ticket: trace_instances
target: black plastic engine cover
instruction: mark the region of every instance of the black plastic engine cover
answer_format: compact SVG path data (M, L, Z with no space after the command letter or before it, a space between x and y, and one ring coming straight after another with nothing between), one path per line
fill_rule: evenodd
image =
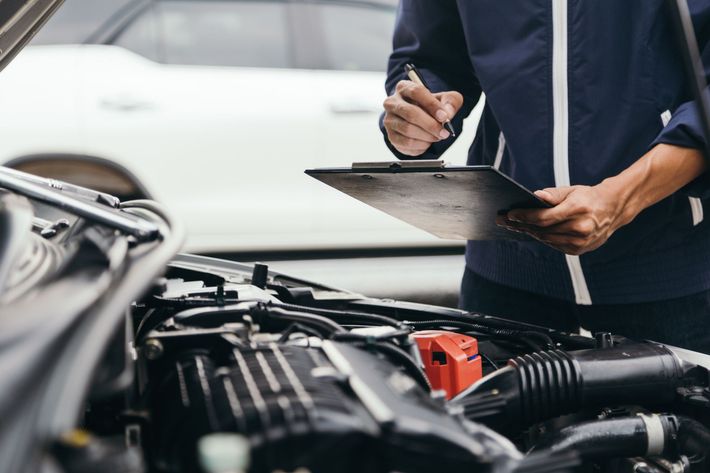
M153 387L149 400L153 427L152 438L154 466L165 472L198 471L195 446L200 436L214 432L239 432L252 443L252 472L268 472L278 469L290 471L302 466L313 472L413 472L450 471L461 468L489 471L488 465L505 453L499 448L488 449L472 436L458 419L449 415L442 404L433 400L416 382L382 357L351 345L326 341L318 348L266 343L255 346L235 346L229 351L187 351L152 367Z

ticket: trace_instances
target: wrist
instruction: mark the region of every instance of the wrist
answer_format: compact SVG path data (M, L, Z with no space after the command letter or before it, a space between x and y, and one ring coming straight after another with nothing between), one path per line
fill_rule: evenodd
M623 173L616 176L608 178L601 182L597 187L601 192L609 206L611 207L613 216L613 231L629 223L647 206L643 197L642 186L643 180L640 176L632 175L625 175Z
M619 226L629 223L642 211L674 193L704 172L706 168L704 156L699 150L660 143L622 173L604 180L598 187L616 201L616 209Z

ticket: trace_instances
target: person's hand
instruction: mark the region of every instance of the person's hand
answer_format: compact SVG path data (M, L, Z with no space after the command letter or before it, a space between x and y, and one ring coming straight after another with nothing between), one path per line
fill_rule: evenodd
M595 250L605 243L616 230L632 221L640 212L674 193L705 172L708 166L703 153L699 150L666 144L658 144L632 165L618 175L608 178L594 186L577 186L543 189L534 194L554 207L547 209L525 209L513 210L497 218L497 224L514 231L523 232L552 247L571 255L579 255Z
M555 207L547 209L521 209L509 211L506 215L498 216L497 224L517 232L523 232L552 247L570 255L580 255L596 249L603 245L616 230L632 220L637 214L636 210L629 208L625 198L617 192L615 188L606 181L596 186L576 186L556 188L549 188L535 192L538 197Z
M408 80L403 80L398 83L394 94L386 99L383 104L385 109L384 124L390 143L400 152L409 156L418 156L424 153L434 143L449 138L450 133L443 128L442 124L453 118L463 104L463 96L459 93L454 91L442 92L433 94L424 87Z

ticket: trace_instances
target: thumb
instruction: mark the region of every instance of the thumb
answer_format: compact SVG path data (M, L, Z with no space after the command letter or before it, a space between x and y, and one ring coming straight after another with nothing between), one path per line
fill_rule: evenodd
M455 116L462 106L464 101L462 94L458 92L454 91L447 91L434 94L437 99L441 102L449 117L451 120Z
M567 197L574 189L573 187L559 187L557 188L546 188L542 190L535 191L534 194L539 198L549 204L554 206L558 205L566 199Z

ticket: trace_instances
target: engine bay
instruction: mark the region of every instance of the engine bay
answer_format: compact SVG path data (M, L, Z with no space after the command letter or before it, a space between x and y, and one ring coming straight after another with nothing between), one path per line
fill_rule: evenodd
M116 202L103 195L64 189L64 194L42 193L50 184L12 173L0 175L18 190L40 196L40 202L0 192L0 217L5 223L0 268L5 268L1 369L10 387L0 395L0 471L163 473L228 473L333 472L416 473L451 471L518 473L554 472L667 473L708 471L710 440L710 356L682 349L600 332L591 337L448 308L368 297L271 271L268 267L190 255L177 255L182 229L161 206L151 201Z
M179 256L147 296L132 306L126 327L99 374L110 385L120 372L125 380L121 388L89 399L83 427L97 443L113 441L123 456L149 472L359 472L511 471L708 472L710 394L707 368L688 361L668 347L650 342L637 343L605 332L590 338L481 315L422 305L370 299L272 273L264 265L249 266L192 256ZM75 445L70 441L62 447L61 461L81 463L90 442ZM108 360L123 360L119 345L128 341L130 359L119 369ZM136 371L127 379L124 371L133 364Z

